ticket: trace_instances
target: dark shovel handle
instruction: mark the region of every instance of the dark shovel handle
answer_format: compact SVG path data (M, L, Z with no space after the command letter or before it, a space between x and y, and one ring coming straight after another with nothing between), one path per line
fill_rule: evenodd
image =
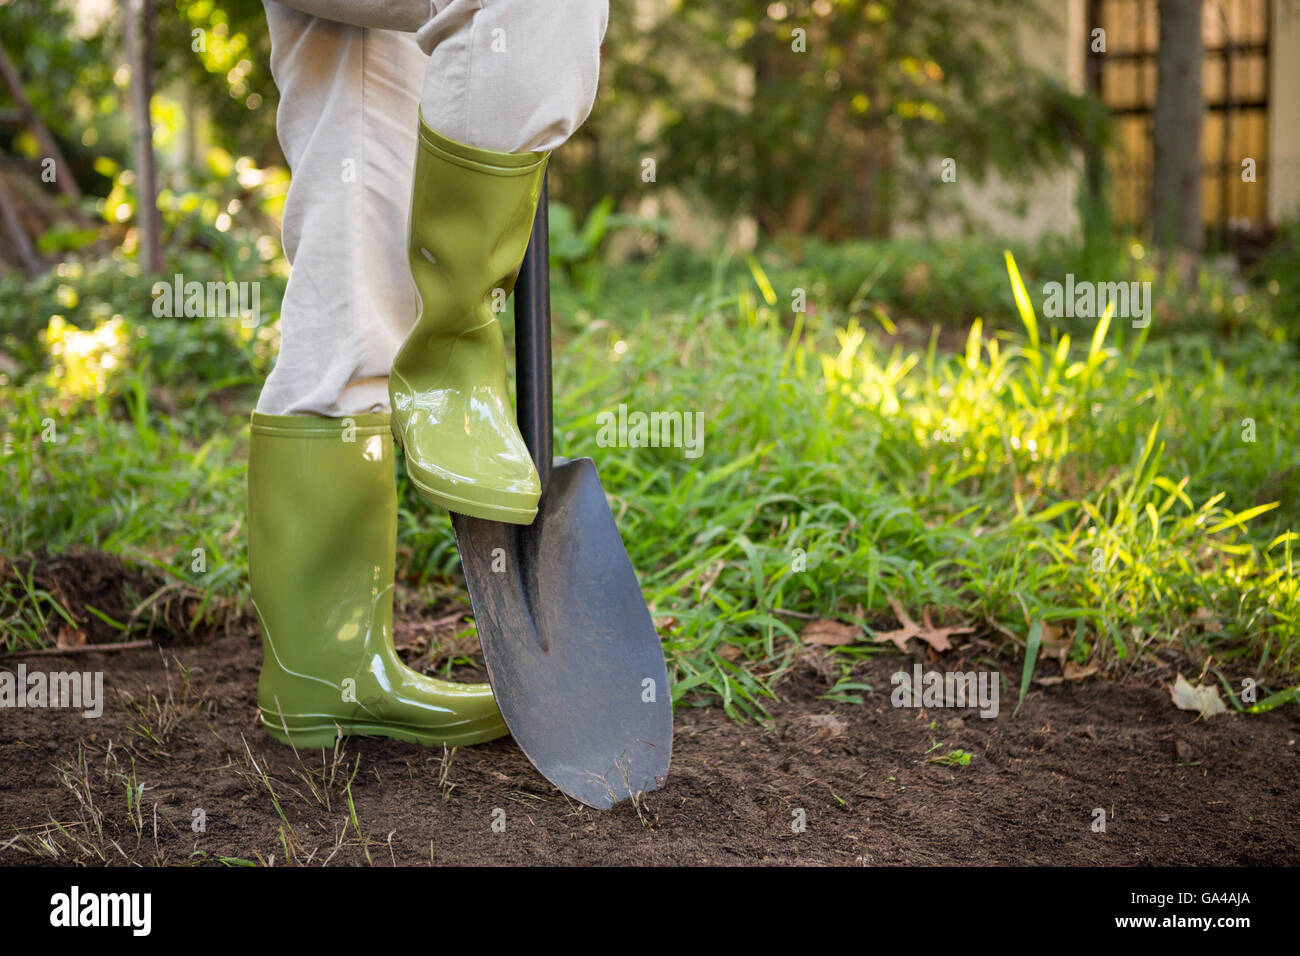
M553 426L550 313L547 179L544 173L538 206L529 242L514 289L515 307L515 340L517 387L517 419L522 435L536 466L544 489L549 481L553 454Z

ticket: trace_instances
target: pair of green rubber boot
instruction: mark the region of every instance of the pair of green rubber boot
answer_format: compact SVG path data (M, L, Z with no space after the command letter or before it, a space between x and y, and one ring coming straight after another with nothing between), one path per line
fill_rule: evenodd
M336 419L252 414L249 468L249 575L263 637L264 661L259 683L260 722L276 738L303 748L331 746L339 734L379 735L427 745L467 745L500 737L506 730L488 684L459 684L427 677L403 665L393 650L392 619L397 504L393 439L404 449L407 473L423 499L452 511L490 520L527 524L536 517L540 480L517 426L508 391L503 334L496 317L514 285L536 213L547 153L496 153L449 140L421 123L411 209L409 259L421 309L389 375L392 412Z

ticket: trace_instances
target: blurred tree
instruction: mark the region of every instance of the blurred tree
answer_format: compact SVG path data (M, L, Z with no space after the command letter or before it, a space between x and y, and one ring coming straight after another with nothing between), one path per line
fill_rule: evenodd
M158 191L152 115L153 79L153 56L155 29L155 9L153 0L125 0L122 6L127 62L130 72L130 88L134 166L138 199L137 216L140 232L140 259L146 274L159 274L163 268L161 221L157 203Z
M213 142L232 153L252 156L259 166L282 162L275 133L276 92L269 70L270 43L260 0L153 0L156 9L153 72L158 92L181 102L184 133L190 146L200 139L200 128L206 129ZM100 20L78 11L69 0L0 0L0 26L35 109L46 121L68 157L82 190L103 195L110 183L93 171L94 160L101 155L125 164L131 151L131 130L125 114L125 88L116 83L117 68L125 58L121 4L110 4ZM0 149L22 153L16 130L4 128L0 130Z
M275 118L278 96L270 71L270 41L261 0L160 0L164 9L160 18L157 58L160 75L166 76L185 106L187 149L196 150L198 128L211 128L217 144L233 154L251 156L259 167L283 162L275 132Z
M645 158L655 161L656 179L706 195L724 214L752 211L768 234L811 232L829 239L860 233L882 234L899 217L922 214L938 201L934 164L947 155L958 159L963 176L980 176L995 167L1022 177L1064 160L1100 126L1101 109L1092 99L1072 95L1059 83L1026 67L1015 42L1020 23L1054 28L1034 5L1008 0L722 0L689 7L678 0L613 0L600 98L589 129L579 135L589 173L570 165L569 175L621 196L641 191Z
M689 5L680 0L613 0L598 100L590 120L555 158L557 194L584 216L606 196L629 203L654 191L654 183L678 188L705 213L752 214L768 235L812 233L828 239L887 232L894 223L938 209L955 191L935 188L938 159L954 156L965 180L995 168L1023 178L1070 156L1072 148L1092 142L1100 125L1097 105L1023 65L1015 39L1040 14L1032 3L1014 0L725 0ZM155 125L161 137L176 129L183 150L160 149L164 193L173 186L206 185L215 172L246 156L259 167L282 163L275 134L276 93L269 69L270 45L260 0L157 0ZM112 189L118 217L129 214L120 180L93 172L126 166L131 151L123 80L114 81L122 43L120 14L90 24L70 13L70 0L0 0L0 24L37 109L46 117L87 193L102 196ZM16 139L0 129L0 146L10 150Z
M1152 231L1156 242L1165 248L1200 249L1202 239L1201 206L1201 136L1204 102L1202 75L1203 53L1201 0L1160 0L1157 87L1154 121L1154 163L1152 171Z
M95 110L94 95L112 90L113 67L104 58L102 37L85 37L76 29L70 7L47 0L10 0L0 4L0 18L5 44L14 61L14 70L32 109L53 135L58 151L67 157L66 169L61 169L58 182L61 190L74 186L78 192L90 192L104 183L92 170L93 157L82 146L95 143L95 133L87 131ZM0 150L31 159L50 154L25 123L0 125ZM28 107L7 85L0 93L0 103L23 114Z

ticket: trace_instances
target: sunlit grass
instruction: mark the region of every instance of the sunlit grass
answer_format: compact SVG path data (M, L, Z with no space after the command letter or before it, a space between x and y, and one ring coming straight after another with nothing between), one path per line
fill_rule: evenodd
M889 599L912 612L970 624L1005 657L997 666L1018 675L1025 638L1038 621L1065 636L1071 658L1119 674L1152 649L1169 648L1257 675L1300 672L1295 640L1300 620L1294 564L1300 508L1294 411L1300 399L1293 358L1274 346L1225 345L1204 335L1154 337L1107 318L1078 341L1040 323L1007 257L1016 315L984 315L955 354L885 344L857 318L815 309L791 313L788 295L751 262L751 281L703 283L690 306L617 321L588 310L556 317L556 453L594 458L664 639L680 701L722 703L731 713L756 714L775 679L800 653L799 630L809 618L826 617L862 626L860 642L834 652L835 698L858 699L863 689L852 664L873 650L872 627L895 627ZM243 593L245 414L216 407L190 382L158 382L134 368L109 396L97 395L57 422L58 441L41 438L59 398L46 382L8 388L7 469L17 479L0 488L5 553L92 547L114 551L225 596ZM703 456L691 460L678 448L600 447L598 416L624 403L632 410L704 413ZM401 572L408 581L454 580L457 559L449 523L404 492L399 521ZM10 606L7 643L36 640L30 617ZM161 389L182 389L188 403L172 416L159 407ZM206 554L206 571L191 571L194 548Z

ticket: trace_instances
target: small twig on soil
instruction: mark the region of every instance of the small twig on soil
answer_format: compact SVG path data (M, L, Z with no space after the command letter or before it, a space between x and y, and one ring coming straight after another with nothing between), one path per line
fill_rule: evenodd
M38 823L40 824L22 825L15 825L11 826L12 830L19 831L46 828L52 824L48 823ZM61 823L57 821L51 821L55 827L62 827L85 826L84 821L70 821Z
M774 614L808 620L814 620L818 619L819 615L811 613L797 611L789 609L779 608L772 610Z
M90 644L67 648L57 648L37 649L7 652L0 655L0 659L19 657L42 656L71 656L85 653L122 651L126 650L153 647L155 642L146 639L134 641L105 644Z

